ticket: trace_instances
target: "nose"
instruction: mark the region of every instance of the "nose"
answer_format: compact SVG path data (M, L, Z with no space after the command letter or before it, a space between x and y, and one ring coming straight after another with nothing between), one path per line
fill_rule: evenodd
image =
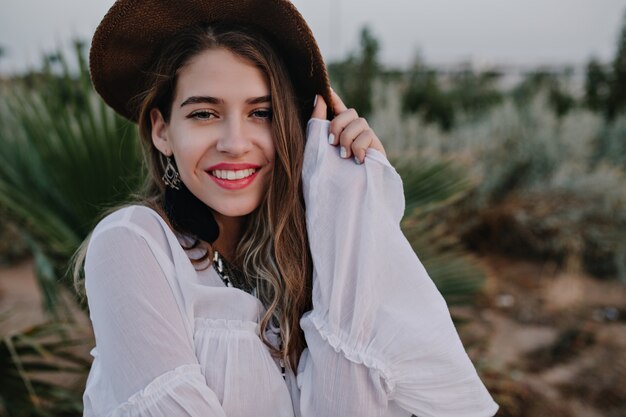
M218 151L220 152L229 154L233 156L238 156L246 153L252 148L252 143L246 132L242 121L237 118L230 118L223 124L224 128L222 131L216 146Z

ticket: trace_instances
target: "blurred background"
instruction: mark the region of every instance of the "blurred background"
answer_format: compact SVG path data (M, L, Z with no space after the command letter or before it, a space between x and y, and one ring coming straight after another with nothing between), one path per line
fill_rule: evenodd
M451 308L460 335L483 380L501 407L498 416L625 417L626 407L626 0L445 0L320 0L294 1L313 29L329 68L332 84L346 103L367 117L404 180L406 200L403 230ZM102 210L125 200L136 189L143 174L135 128L106 107L91 88L86 61L91 35L113 0L26 0L0 3L0 367L0 416L79 416L93 341L86 305L74 292L67 266L75 250L96 223Z

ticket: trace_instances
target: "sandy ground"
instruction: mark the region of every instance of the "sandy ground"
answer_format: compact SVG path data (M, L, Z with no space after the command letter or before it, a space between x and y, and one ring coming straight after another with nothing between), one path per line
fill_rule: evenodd
M18 331L41 322L45 320L42 307L42 300L33 272L33 266L31 261L26 261L9 267L0 268L0 318L0 334L5 335Z
M485 290L474 306L455 307L451 309L468 352L488 387L502 408L497 416L534 417L542 416L595 417L626 417L626 285L613 281L603 281L577 273L558 271L554 266L495 257L481 259L488 273ZM45 321L38 288L34 279L32 261L25 261L13 266L0 268L0 334L5 335ZM91 336L89 321L75 305L73 311L84 334ZM93 344L88 344L80 349L85 356Z
M42 297L35 278L32 260L26 260L14 265L0 267L0 336L4 338L18 332L22 333L50 320L44 312ZM89 353L94 344L90 322L87 317L74 302L69 292L65 291L60 295L69 308L69 313L73 322L67 324L65 334L69 339L81 341L79 345L65 349L70 353L82 358L89 364L92 358ZM85 385L86 375L64 372L54 372L39 374L28 374L32 377L68 388L75 392L82 393ZM77 363L62 361L55 357L44 359L57 366L76 366ZM57 342L61 340L59 334L36 339L40 342Z
M481 259L489 274L485 291L476 306L453 309L453 315L465 323L459 326L461 336L471 357L477 365L483 378L501 406L500 416L626 417L626 285L615 281L604 281L575 272L558 271L552 264L540 264L495 257Z

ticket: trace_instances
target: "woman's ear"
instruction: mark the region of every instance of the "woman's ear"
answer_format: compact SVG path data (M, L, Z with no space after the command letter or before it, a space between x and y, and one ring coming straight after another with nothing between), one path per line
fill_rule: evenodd
M172 150L168 139L167 130L167 124L164 119L161 113L158 109L154 108L150 111L151 126L152 126L151 132L152 140L155 147L163 154L167 156L172 155Z

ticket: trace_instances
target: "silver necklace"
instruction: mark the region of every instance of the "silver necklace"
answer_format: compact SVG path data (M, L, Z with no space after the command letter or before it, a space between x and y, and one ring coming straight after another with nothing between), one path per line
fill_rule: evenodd
M255 296L256 296L256 289L251 286L245 278L244 274L229 263L221 256L217 250L214 250L213 264L218 275L227 287L238 288L243 290ZM279 359L282 377L286 379L285 370L285 364L282 358ZM279 345L279 349L282 348L282 339L278 331Z
M215 249L213 259L213 264L218 275L227 287L237 288L256 296L255 288L253 288L242 272L236 268L223 258L219 252Z

